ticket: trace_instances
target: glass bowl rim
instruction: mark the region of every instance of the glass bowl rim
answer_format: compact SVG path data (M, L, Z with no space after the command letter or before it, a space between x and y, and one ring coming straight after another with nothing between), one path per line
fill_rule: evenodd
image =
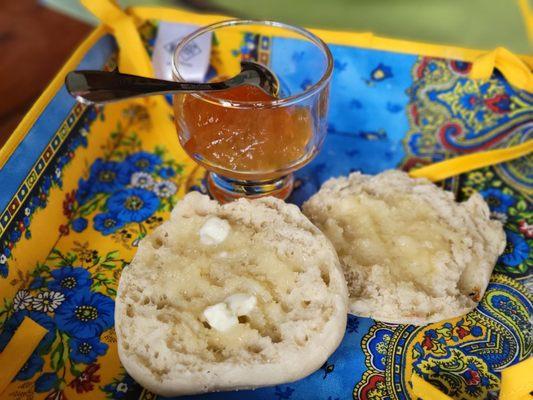
M228 19L204 26L196 30L182 38L174 50L172 57L172 72L174 79L183 80L178 70L176 60L178 55L188 43L203 34L228 26L253 25L260 25L284 29L297 33L307 39L322 51L326 58L327 64L324 72L318 81L300 93L285 98L268 101L237 101L215 97L205 93L191 93L191 95L198 98L213 104L231 108L271 108L288 106L306 99L323 89L328 83L331 77L333 69L333 57L331 51L326 43L316 35L306 29L281 22L267 20L245 19Z

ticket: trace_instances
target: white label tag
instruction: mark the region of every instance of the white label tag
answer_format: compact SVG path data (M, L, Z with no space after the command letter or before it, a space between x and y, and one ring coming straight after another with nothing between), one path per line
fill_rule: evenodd
M184 37L199 28L194 25L187 25L164 22L160 22L153 53L152 61L156 78L169 80L173 80L172 71L172 58L175 48ZM188 45L184 50L180 59L180 73L186 81L197 82L203 82L209 66L211 45L211 36L206 34L197 38Z

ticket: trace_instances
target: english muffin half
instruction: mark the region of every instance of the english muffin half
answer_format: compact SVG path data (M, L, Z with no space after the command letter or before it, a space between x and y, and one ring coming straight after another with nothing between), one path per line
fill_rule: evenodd
M329 180L303 207L304 212L325 234L332 242L339 256L349 288L349 309L354 314L392 323L424 324L461 315L473 309L482 297L497 259L505 247L505 237L501 223L490 219L488 206L479 194L475 194L463 203L456 202L452 193L443 190L425 179L414 179L399 171L387 171L375 176L354 173L349 176Z
M175 206L170 219L143 240L133 261L122 273L117 296L115 317L119 356L128 373L143 386L156 393L170 396L280 384L304 377L319 368L336 348L344 335L347 310L347 287L335 250L323 234L294 206L272 198L250 201L242 199L222 206L199 193L191 193Z

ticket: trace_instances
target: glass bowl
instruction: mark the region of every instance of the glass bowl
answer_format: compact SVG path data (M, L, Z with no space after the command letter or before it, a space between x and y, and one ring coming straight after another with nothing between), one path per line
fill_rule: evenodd
M280 90L276 97L270 96L251 86L216 92L185 93L174 96L173 101L176 125L180 142L187 154L207 170L207 186L212 196L224 203L240 197L258 197L271 195L284 199L290 194L293 184L293 172L310 162L320 150L327 131L327 116L329 84L333 67L332 55L326 44L316 36L304 29L273 21L228 20L204 27L190 34L179 43L173 54L172 70L174 79L180 81L213 82L227 79L240 73L240 61L254 61L267 67L278 78Z

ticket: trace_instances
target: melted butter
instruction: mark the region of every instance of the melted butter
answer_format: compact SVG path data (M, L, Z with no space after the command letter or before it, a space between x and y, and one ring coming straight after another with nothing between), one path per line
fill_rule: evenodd
M448 237L454 233L441 224L435 223L437 219L435 211L426 202L417 202L415 197L408 195L395 197L395 204L388 204L384 201L363 193L342 202L340 206L349 212L352 222L346 222L343 227L344 234L356 249L349 254L355 254L358 264L369 267L373 265L386 263L394 267L390 271L401 280L424 280L424 275L429 275L435 270L438 259L442 252L449 252L449 242Z
M207 246L201 243L198 233L208 218L195 216L187 219L187 224L182 224L176 234L169 239L175 249L172 253L182 255L165 261L155 278L158 287L175 309L179 311L180 318L196 333L190 345L196 347L198 352L205 352L204 343L198 338L200 334L207 337L208 345L226 352L242 350L242 343L250 341L258 335L258 329L264 337L269 330L265 321L283 314L280 302L295 284L298 266L292 266L288 260L281 259L274 250L265 246L265 242L257 243L252 239L254 233L247 227L232 225L225 240L216 246ZM246 316L246 322L241 322L224 332L206 328L203 313L207 307L223 302L235 293L244 293L256 296L256 304ZM222 252L225 257L219 257Z

